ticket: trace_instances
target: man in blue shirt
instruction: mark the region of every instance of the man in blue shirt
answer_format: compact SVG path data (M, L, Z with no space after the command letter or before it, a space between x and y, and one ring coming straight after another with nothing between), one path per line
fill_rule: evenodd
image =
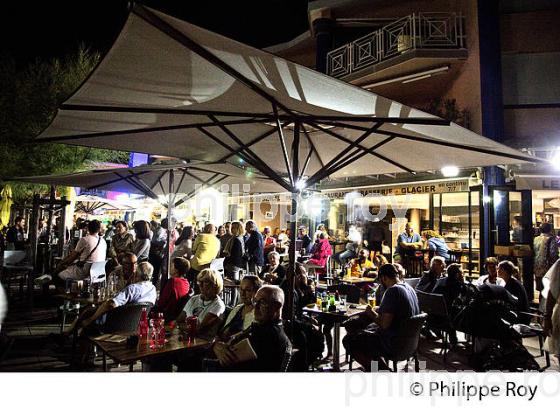
M406 223L405 228L405 232L401 233L398 237L397 242L397 247L396 252L400 255L401 259L404 259L405 255L409 255L413 254L414 250L422 246L422 241L421 236L417 233L415 233L410 223Z
M371 371L371 361L377 361L379 370L385 370L389 369L383 358L392 352L393 346L393 339L407 319L420 313L418 301L415 291L407 284L400 281L397 269L391 264L386 264L380 268L378 276L386 290L378 310L373 310L369 305L363 315L371 322L364 330L353 332L347 327L348 334L343 340L343 344L349 353L363 366L366 371Z

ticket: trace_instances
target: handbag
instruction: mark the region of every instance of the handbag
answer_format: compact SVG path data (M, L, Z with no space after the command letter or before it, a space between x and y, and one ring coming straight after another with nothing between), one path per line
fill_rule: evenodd
M80 261L76 262L76 266L82 269L84 268L87 262L87 260L95 251L99 245L100 243L101 237L99 237L98 240L98 242L91 252L90 252L84 260L78 260Z

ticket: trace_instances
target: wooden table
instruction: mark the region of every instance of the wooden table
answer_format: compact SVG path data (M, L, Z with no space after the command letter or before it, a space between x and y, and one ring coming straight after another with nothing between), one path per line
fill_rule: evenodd
M333 335L333 370L337 372L340 371L340 326L342 322L353 316L365 311L366 305L359 305L347 304L347 311L328 312L324 312L315 305L314 307L304 307L302 311L320 318L324 318L334 322ZM349 306L355 306L353 308Z
M370 284L374 283L377 279L378 278L362 277L346 277L346 276L341 279L341 282L356 285Z
M200 338L196 338L193 340L180 340L179 334L172 334L166 341L165 345L156 349L151 349L147 340L139 343L134 347L129 347L126 341L119 343L95 340L95 336L88 339L103 352L103 370L107 371L106 355L112 358L116 363L132 365L136 361L149 359L174 354L181 351L200 351L209 348L214 341ZM126 337L131 335L122 335Z

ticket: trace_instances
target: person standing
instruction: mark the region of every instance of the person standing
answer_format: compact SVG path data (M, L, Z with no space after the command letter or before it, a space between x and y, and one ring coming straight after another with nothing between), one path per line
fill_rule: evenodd
M556 356L560 362L560 277L560 259L549 269L543 279L544 287L543 296L546 300L543 331L547 338L545 346L548 352Z
M534 261L534 273L537 291L542 291L543 289L542 279L549 269L559 258L559 248L553 233L552 225L548 223L543 223L541 226L541 234L534 239L534 250L535 254Z
M206 268L208 268L212 260L216 258L220 250L220 242L215 233L216 229L213 224L207 224L204 228L202 233L197 236L194 242L192 251L194 255L191 261L191 273L188 279L193 282L196 274Z
M224 263L224 271L226 276L235 278L238 276L238 272L245 267L243 256L245 253L245 246L243 237L245 233L243 225L238 221L231 222L231 237L223 249L222 254L225 258Z
M119 221L115 223L115 233L111 239L111 245L108 251L108 256L114 260L114 262L118 264L118 260L123 254L127 252L131 252L133 249L134 238L132 234L128 232L128 228L125 221Z
M21 216L15 217L14 225L8 229L6 237L7 246L8 250L25 250L25 234L24 236L25 219Z
M422 234L426 241L431 255L439 256L445 259L446 263L449 262L450 257L448 248L444 238L435 231L431 230L426 230Z
M136 255L139 263L149 260L149 253L151 244L150 235L150 230L148 222L142 220L134 223L134 229L136 236L133 246L133 251Z
M231 228L232 222L229 221L223 224L224 233L220 236L219 235L220 245L220 252L221 256L225 256L222 254L228 242L233 236L231 232Z
M246 222L246 231L248 236L245 243L246 258L247 258L249 265L249 272L254 272L258 277L264 265L264 244L263 237L259 231L255 222L251 220Z

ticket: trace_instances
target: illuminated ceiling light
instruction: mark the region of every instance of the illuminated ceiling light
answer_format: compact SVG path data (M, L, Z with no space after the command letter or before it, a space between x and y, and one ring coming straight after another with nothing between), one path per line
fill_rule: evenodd
M560 150L557 149L554 153L550 161L554 168L559 169L560 169Z
M459 168L455 166L445 166L441 168L441 173L442 173L444 177L456 177L459 173Z
M305 180L299 179L296 183L295 185L296 189L300 191L306 188L306 184Z

